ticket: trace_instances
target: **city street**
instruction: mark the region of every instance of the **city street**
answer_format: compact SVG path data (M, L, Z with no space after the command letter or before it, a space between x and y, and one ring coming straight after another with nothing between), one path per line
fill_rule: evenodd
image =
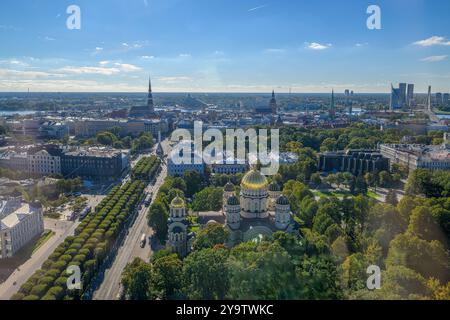
M119 297L121 288L120 284L121 280L121 275L127 264L137 257L141 258L147 261L151 255L151 251L148 239L152 232L151 228L148 227L146 218L148 211L148 207L143 206L134 222L129 229L127 236L122 245L118 251L111 267L107 269L102 283L94 294L93 299L96 300L115 300ZM153 192L154 196L155 196L167 175L167 167L163 162L161 169L161 171L154 185L147 186L146 192ZM144 248L140 248L140 239L143 234L146 234L147 238L146 244ZM168 143L166 139L161 143L166 155L168 152Z

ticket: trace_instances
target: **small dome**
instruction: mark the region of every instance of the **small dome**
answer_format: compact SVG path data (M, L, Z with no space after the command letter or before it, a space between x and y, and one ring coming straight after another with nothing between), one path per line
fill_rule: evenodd
M267 178L258 171L254 169L253 169L244 175L241 183L241 187L245 189L255 190L259 190L264 189L268 186L268 183Z
M227 182L225 186L224 187L224 191L227 192L234 192L235 187L231 182Z
M172 201L170 205L171 207L176 208L183 208L185 207L185 203L183 199L178 196L176 196Z
M178 234L183 233L184 231L181 227L177 226L173 228L172 231L173 233Z
M277 200L276 203L276 204L281 205L289 205L289 201L287 197L283 195L280 195Z
M269 191L277 192L280 191L280 187L274 180L271 184L270 182L269 189Z
M229 197L227 201L227 205L239 205L239 199L234 195L233 195Z

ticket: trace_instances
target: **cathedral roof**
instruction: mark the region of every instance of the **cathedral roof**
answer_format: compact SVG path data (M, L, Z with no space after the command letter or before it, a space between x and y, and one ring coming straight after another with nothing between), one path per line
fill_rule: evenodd
M239 199L234 195L233 195L229 197L227 201L227 205L239 205Z
M170 207L175 208L183 208L185 207L185 203L183 199L178 196L176 196L172 201L170 205Z
M241 183L241 187L245 189L258 190L266 188L268 184L267 178L258 171L254 169L253 169L244 175L244 176Z
M287 197L283 195L280 195L277 200L276 203L276 204L281 205L289 205L289 201Z

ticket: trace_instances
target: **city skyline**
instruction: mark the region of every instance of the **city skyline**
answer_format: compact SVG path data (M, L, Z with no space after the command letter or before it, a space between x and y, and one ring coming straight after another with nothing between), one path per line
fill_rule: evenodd
M66 28L67 7L73 3L65 1L58 5L50 1L42 1L38 3L5 1L0 4L0 41L2 48L0 55L0 92L7 92L104 92L145 92L150 73L154 92L210 92L265 93L274 90L278 93L328 93L333 89L337 94L349 89L357 93L390 93L390 83L414 83L416 93L426 93L430 84L435 92L449 92L450 64L448 57L450 46L448 31L450 27L446 14L450 9L450 4L445 1L379 1L375 4L381 8L381 30L369 30L366 25L368 3L364 1L350 1L338 4L327 1L293 3L288 1L244 1L239 3L180 0L159 1L135 0L125 3L100 1L94 2L76 1L81 10L81 30L70 30Z

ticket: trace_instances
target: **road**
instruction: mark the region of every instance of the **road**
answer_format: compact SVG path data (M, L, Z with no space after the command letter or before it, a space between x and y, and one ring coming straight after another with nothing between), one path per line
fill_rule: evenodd
M149 208L143 206L134 222L130 227L127 235L121 247L119 248L113 263L110 268L106 270L103 281L102 283L93 296L93 300L116 300L121 292L121 276L127 264L132 261L136 256L148 261L152 253L149 244L148 238L152 231L147 225L147 221L146 216ZM165 164L162 164L161 171L154 185L147 186L146 192L153 192L154 196L155 196L167 175L167 168ZM140 248L140 239L144 232L147 236L147 242L144 248ZM166 139L162 144L164 150L167 155L169 147L167 140Z
M55 220L46 218L44 221L44 228L47 230L51 230L55 232L55 235L45 242L26 262L21 265L9 276L7 280L0 285L0 300L7 300L18 291L22 284L26 282L28 278L32 276L35 271L39 269L60 243L62 243L67 236L73 235L75 230L79 223L75 222Z

